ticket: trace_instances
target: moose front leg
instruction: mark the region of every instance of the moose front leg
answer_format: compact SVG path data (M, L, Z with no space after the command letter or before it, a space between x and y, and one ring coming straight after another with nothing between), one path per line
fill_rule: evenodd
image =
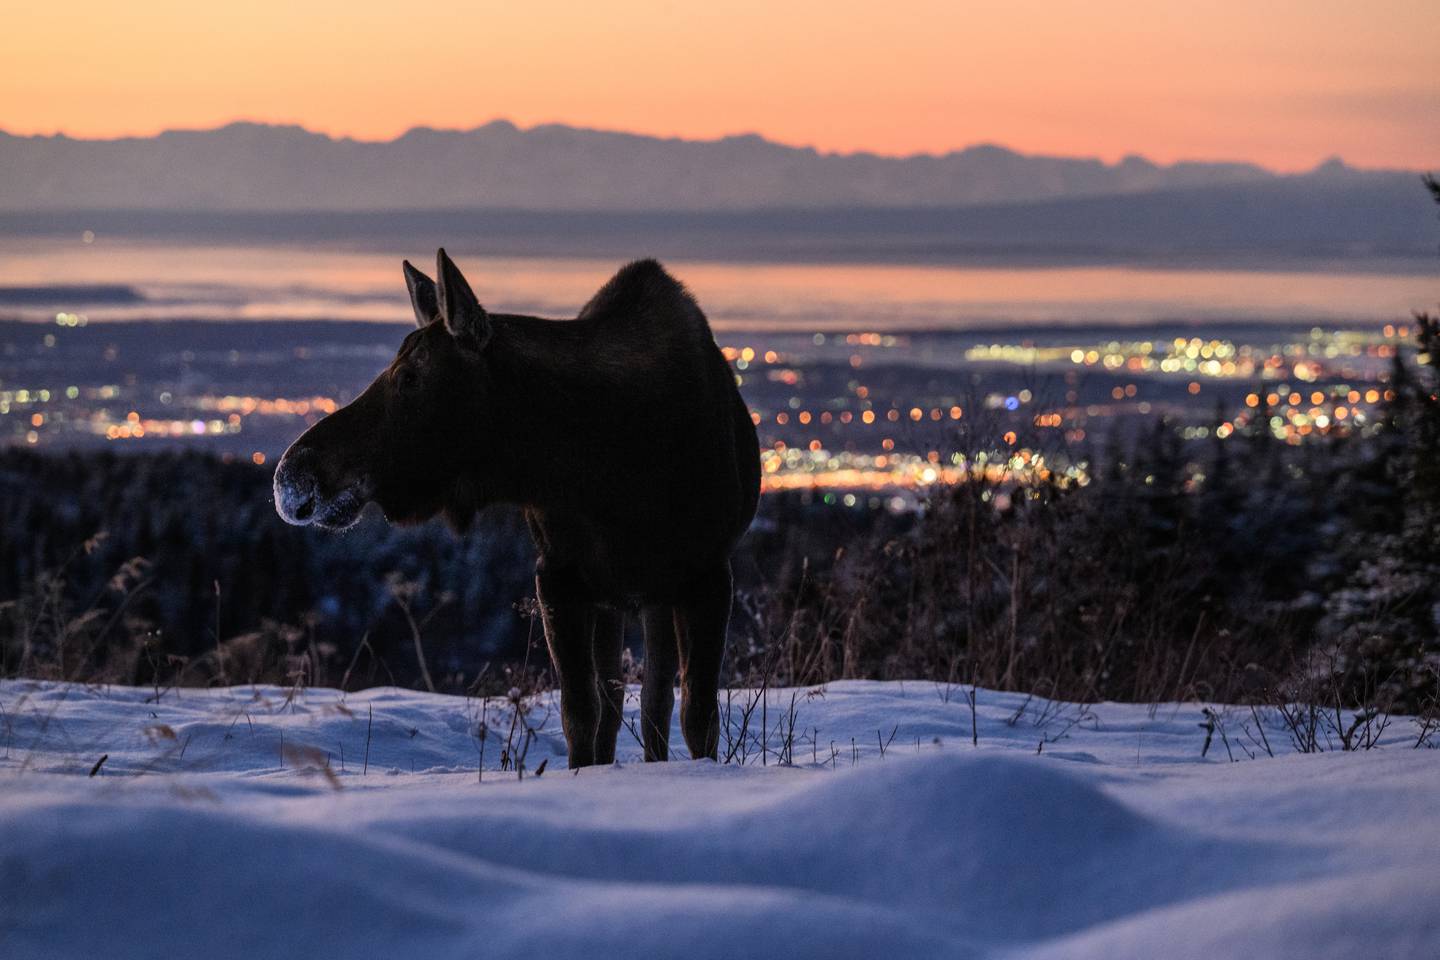
M595 665L591 650L596 606L585 598L583 590L572 571L550 569L542 564L537 573L537 597L540 603L543 627L559 686L562 726L567 742L569 767L574 768L591 765L595 762L595 747L598 719L598 706Z
M718 687L732 597L732 579L728 562L695 578L683 591L682 602L676 606L675 622L680 660L681 704L681 729L692 757L717 759L719 734Z
M678 658L674 608L668 605L651 605L643 608L641 614L644 631L645 660L641 697L641 722L643 735L645 761L664 761L669 759L669 741Z
M624 637L624 614L614 608L597 606L593 613L592 651L599 709L595 736L593 761L597 764L614 764L618 734L623 721L625 686L622 664Z

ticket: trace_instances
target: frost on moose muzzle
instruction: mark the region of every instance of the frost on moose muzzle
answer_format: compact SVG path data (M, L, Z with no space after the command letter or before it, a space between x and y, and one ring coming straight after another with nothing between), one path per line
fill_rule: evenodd
M274 500L278 514L288 523L296 525L314 525L331 529L340 529L353 525L371 496L369 480L363 475L349 475L327 476L323 457L316 451L298 441L282 458L276 469L273 482Z

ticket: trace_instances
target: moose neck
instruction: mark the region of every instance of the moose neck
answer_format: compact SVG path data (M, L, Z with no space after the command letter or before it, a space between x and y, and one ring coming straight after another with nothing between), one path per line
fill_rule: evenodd
M496 442L477 461L483 465L479 479L485 498L546 510L573 507L587 481L585 451L595 448L594 428L603 421L600 411L611 401L592 357L593 335L585 321L556 321L522 316L492 315L494 334L485 351L489 432Z

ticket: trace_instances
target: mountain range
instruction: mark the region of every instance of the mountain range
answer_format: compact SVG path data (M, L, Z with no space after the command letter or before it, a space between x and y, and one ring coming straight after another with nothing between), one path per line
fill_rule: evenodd
M1028 155L985 144L939 155L892 157L866 153L838 154L785 145L751 134L700 141L655 137L550 124L524 129L499 119L470 131L415 128L388 142L334 138L298 127L236 122L216 129L167 131L152 137L98 140L0 134L0 211L124 210L245 212L494 209L542 211L731 212L780 209L959 207L1271 184L1348 186L1403 181L1413 188L1415 173L1355 170L1333 159L1304 174L1279 174L1246 162L1182 162L1164 166L1134 155L1112 164L1095 159Z

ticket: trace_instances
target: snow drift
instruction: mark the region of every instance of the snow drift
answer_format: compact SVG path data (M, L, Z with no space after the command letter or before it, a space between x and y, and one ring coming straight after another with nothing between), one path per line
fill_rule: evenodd
M1231 750L1215 741L1203 758L1200 706L1066 705L979 690L974 735L966 697L930 684L840 682L796 698L794 766L776 764L775 740L742 763L639 764L640 745L622 731L621 765L565 771L557 720L540 726L524 779L500 770L493 738L479 771L478 701L385 689L354 694L257 688L169 692L6 681L0 691L0 951L7 957L307 956L790 957L1428 957L1440 955L1439 825L1440 751L1413 748L1414 727L1399 720L1375 751L1292 755L1282 726L1240 731L1250 711L1229 713ZM791 691L771 693L770 725L791 707Z

